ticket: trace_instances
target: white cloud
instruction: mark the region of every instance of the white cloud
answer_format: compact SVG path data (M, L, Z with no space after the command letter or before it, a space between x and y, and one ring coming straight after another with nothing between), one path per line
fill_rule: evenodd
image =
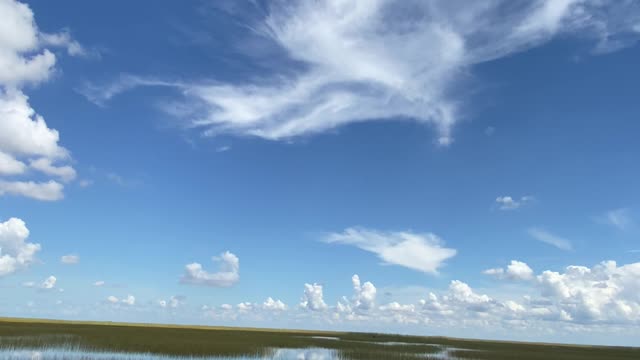
M64 31L57 33L43 33L39 31L35 21L33 12L28 5L14 0L0 0L0 11L3 15L3 21L0 25L0 84L10 87L18 87L26 83L37 83L47 80L53 71L56 61L56 57L47 47L64 47L70 55L86 55L84 48L76 41L72 39L68 31Z
M333 233L326 237L325 241L329 243L338 243L352 245L375 254L386 263L405 267L427 273L436 274L445 261L456 255L456 250L444 247L443 243L439 237L432 233L420 234L409 232L385 232L360 228L349 228L341 233Z
M80 257L79 256L70 254L71 255L65 255L61 257L60 261L64 264L75 264L79 263L80 259Z
M62 199L64 197L63 190L63 185L53 180L49 180L48 182L18 181L5 181L0 179L0 196L7 194L14 195L18 195L42 201L54 201Z
M608 261L590 268L582 266L568 266L564 272L546 271L537 276L519 276L527 281L520 284L517 295L510 286L508 293L501 289L488 289L483 292L498 292L497 297L478 291L467 283L459 280L451 280L447 288L440 291L423 289L421 299L406 303L396 300L376 306L372 296L368 306L358 308L358 303L362 304L362 291L366 286L362 284L359 277L353 276L354 296L350 298L342 296L335 306L328 306L323 297L323 286L319 284L306 284L301 302L297 308L289 309L281 302L268 298L264 303L242 302L236 305L206 306L201 307L205 316L221 321L272 321L270 314L277 310L278 319L290 321L317 321L343 328L352 324L370 329L378 328L391 329L389 323L401 324L411 331L429 329L443 333L449 333L466 329L488 328L491 333L507 333L514 337L517 330L521 339L530 339L535 334L555 334L567 331L587 333L595 331L617 331L624 326L631 326L631 330L640 325L640 263L617 266L616 262ZM512 269L526 267L516 262Z
M100 287L105 285L105 281L100 280L95 282L94 281L93 286Z
M498 268L488 269L483 272L484 274L494 276L498 278L504 278L512 280L529 280L533 279L533 271L526 263L515 260L512 260L510 264L507 266L506 270L502 268Z
M570 241L556 235L552 234L547 231L543 229L537 228L530 228L528 231L529 235L535 239L553 246L565 251L572 250L572 246Z
M184 301L185 297L181 296L172 296L167 300L162 299L158 301L158 305L163 308L176 308L180 306Z
M570 266L566 268L564 273L545 271L537 277L543 296L551 301L556 310L568 314L570 319L583 322L587 321L640 322L640 263L634 263L618 267L615 261L605 261L591 268L580 266Z
M254 304L253 304L249 302L243 302L238 304L237 303L236 307L240 313L246 313L254 310Z
M15 175L24 173L27 167L24 163L16 159L12 156L1 151L0 152L0 175Z
M0 222L0 277L12 274L18 270L26 268L32 264L35 260L35 255L41 248L40 244L30 243L26 241L29 236L29 231L25 223L21 219L15 218L11 218L4 222Z
M602 216L598 220L603 223L612 226L621 230L627 230L633 223L630 210L626 208L617 209L608 211Z
M478 306L477 309L484 309L484 306L487 306L492 303L493 300L487 295L480 295L474 292L469 285L461 281L457 280L453 280L450 284L449 288L449 292L452 299L461 303Z
M37 114L28 102L28 98L20 88L26 84L36 84L47 80L54 69L56 56L44 46L64 46L68 48L69 53L78 53L81 48L80 44L72 40L68 33L48 34L40 33L35 22L33 13L27 5L14 0L0 0L0 12L3 18L0 28L0 120L0 187L0 196L7 194L24 196L39 200L52 201L62 199L63 186L53 180L36 182L27 179L7 180L3 176L29 175L25 162L29 159L31 168L42 172L46 175L56 176L66 182L75 179L75 170L69 165L63 163L70 161L69 151L59 145L59 135L57 131L48 127L43 117ZM60 165L52 165L55 161Z
M29 105L27 96L17 90L10 90L8 91L0 91L0 116L3 120L0 124L0 150L6 153L21 156L40 156L52 159L64 159L68 157L69 151L58 145L59 139L59 133L54 129L49 129L43 117L37 114Z
M82 56L97 55L97 53L93 53L88 51L77 41L73 39L68 31L62 31L62 32L50 34L46 33L40 33L39 39L41 44L45 46L63 47L67 49L67 53L72 56Z
M548 270L535 277L528 278L536 281L528 282L530 292L539 294L532 296L524 296L520 301L512 300L499 300L485 294L479 294L464 282L457 280L451 282L448 291L440 295L430 293L426 299L420 301L418 305L394 302L378 307L381 313L376 316L380 319L405 323L422 323L440 326L468 326L473 323L489 326L508 328L515 323L521 323L527 331L541 329L546 332L556 327L553 322L558 324L567 323L586 325L602 324L609 325L640 324L640 263L619 266L613 261L605 261L591 268L580 266L568 266L563 273Z
M287 309L287 305L280 300L274 300L273 298L269 297L268 297L262 305L262 308L266 310L273 311L284 311Z
M76 172L71 166L67 165L61 166L57 166L53 165L51 159L45 158L39 158L30 162L31 167L44 173L45 174L54 176L59 177L63 182L68 182L76 178Z
M209 135L224 133L247 135L276 140L322 132L356 122L379 120L405 121L412 120L432 125L437 133L437 143L444 145L453 142L453 129L464 111L460 89L474 65L505 57L541 44L561 33L601 39L603 28L609 33L627 32L637 24L638 10L627 2L608 2L573 0L540 0L513 6L509 0L474 2L450 0L438 1L352 1L328 0L320 1L275 2L268 7L266 15L256 23L245 24L264 45L283 50L289 61L281 72L233 84L210 81L174 83L128 76L104 88L88 87L87 97L99 103L122 91L137 86L172 86L182 93L182 98L162 106L166 112L186 119L188 128L199 128Z
M306 283L304 286L304 291L299 307L303 309L314 311L325 311L328 307L323 298L323 286L317 283L311 284Z
M375 306L377 291L376 287L370 282L361 283L359 276L356 274L352 276L353 296L349 299L343 295L342 299L337 304L335 308L334 317L337 319L343 318L349 320L364 320L368 319L369 314L375 311Z
M232 286L239 281L239 260L237 256L230 252L226 251L218 257L213 257L213 261L219 263L220 267L218 272L212 273L205 271L200 263L192 263L185 266L185 272L181 280L182 283L217 287L228 287Z
M121 302L127 305L131 306L135 305L135 301L136 301L135 297L132 295L127 295L127 297L121 300Z
M57 278L54 276L50 276L44 280L40 285L39 287L42 289L47 289L45 290L53 289L55 286L57 282Z
M499 206L499 210L514 210L519 208L527 203L531 202L534 198L531 196L523 196L518 200L514 199L510 196L500 196L496 198L496 202Z
M135 305L136 300L135 296L131 295L128 295L124 298L120 299L112 295L107 297L107 301L112 304L116 305L123 304L128 306L132 306Z
M516 28L516 35L540 37L544 37L557 32L564 19L574 20L580 20L583 16L581 13L583 8L574 6L587 2L583 0L547 0L545 1L539 1L534 5L533 10L523 23Z
M33 13L27 5L13 0L0 0L0 11L3 15L3 20L0 26L0 84L15 86L28 82L36 83L48 79L56 61L55 55L46 49L38 53L40 46L38 36L38 30L35 23ZM36 52L34 55L28 56L25 55Z
M370 282L366 282L362 285L359 277L356 273L352 278L352 282L354 289L354 295L353 302L354 306L358 309L367 310L373 308L375 302L377 290L375 286Z

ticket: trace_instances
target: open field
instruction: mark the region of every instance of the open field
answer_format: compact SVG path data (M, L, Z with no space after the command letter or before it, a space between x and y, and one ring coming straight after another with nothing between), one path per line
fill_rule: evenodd
M328 349L333 355L327 359L427 359L431 358L448 359L517 359L522 360L549 359L640 359L640 348L587 346L505 342L382 334L236 328L142 324L135 324L15 319L0 319L0 349L35 349L62 348L88 351L130 353L147 353L190 357L261 358L270 358L276 349Z

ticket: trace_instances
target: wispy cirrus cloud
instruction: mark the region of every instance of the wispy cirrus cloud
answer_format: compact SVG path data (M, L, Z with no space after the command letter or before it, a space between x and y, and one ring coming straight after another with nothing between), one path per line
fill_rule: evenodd
M529 195L520 197L520 199L515 199L510 196L498 196L495 200L500 210L515 210L534 200L534 197Z
M453 141L455 125L465 112L464 93L460 91L474 65L505 57L545 43L560 34L590 38L601 44L621 33L637 39L640 35L634 30L640 16L640 7L632 2L605 2L581 0L541 0L517 3L501 0L485 2L451 1L348 1L327 0L286 2L274 1L258 12L263 16L243 16L250 23L242 24L253 40L281 50L287 60L285 65L269 74L252 75L233 84L211 79L200 81L167 81L171 76L160 74L154 77L126 75L105 86L87 85L81 91L93 102L103 104L117 94L137 86L170 86L180 94L160 107L167 113L185 120L186 127L199 129L209 136L225 133L279 140L323 132L353 123L374 120L415 121L433 126L438 144L447 145Z
M595 219L599 222L614 227L620 230L628 230L633 224L633 220L631 210L627 208L620 208L618 209L610 210L606 212L602 215Z
M567 251L572 250L572 245L569 240L559 236L551 233L541 228L534 228L536 227L528 229L527 231L530 236L539 241L553 246L559 249Z
M60 258L61 263L69 265L74 265L79 263L80 262L80 258L78 255L72 254L68 254L70 255L65 255Z
M335 243L355 246L363 250L374 253L387 264L399 265L410 269L432 274L437 274L440 267L444 265L445 261L456 255L457 250L445 247L443 242L436 234L427 233L423 234L410 232L389 232L360 228L348 228L340 233L332 233L325 237L324 241L328 243Z

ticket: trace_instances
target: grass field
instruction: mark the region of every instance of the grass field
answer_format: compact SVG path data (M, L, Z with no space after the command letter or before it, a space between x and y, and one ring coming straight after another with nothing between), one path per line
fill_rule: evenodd
M462 359L485 359L489 360L514 359L524 360L579 359L640 359L640 348L587 346L487 341L432 337L409 336L382 334L259 329L111 323L50 321L46 320L0 319L0 349L40 349L61 347L97 351L127 353L146 353L192 357L197 356L217 356L230 358L253 357L269 358L275 349L295 349L318 348L333 350L336 359L372 359L427 359L431 358Z

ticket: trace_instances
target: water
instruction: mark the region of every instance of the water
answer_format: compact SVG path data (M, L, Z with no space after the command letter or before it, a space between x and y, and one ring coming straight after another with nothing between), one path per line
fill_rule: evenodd
M271 355L259 357L227 357L213 356L207 357L175 356L144 353L134 353L112 352L91 351L79 348L75 348L51 347L53 348L35 349L0 349L0 359L7 360L340 360L341 358L335 350L319 348L293 349L272 349ZM449 354L453 348L444 348L441 352L433 354L425 354L425 359L433 360L438 359L446 360L451 358Z
M265 348L259 355L230 357L217 355L207 356L183 356L165 355L154 353L137 353L114 351L102 351L85 347L81 345L77 336L63 335L40 335L35 337L29 336L10 336L0 337L0 360L311 360L346 360L350 358L346 354L334 349L316 347L300 348ZM395 352L394 347L399 346L426 345L441 350L435 353L413 354L414 358L429 360L452 360L452 350L462 350L435 344L399 342L386 342L351 340L342 339L338 337L320 336L310 336L311 339L346 342L354 345L348 349L357 351L357 343L381 345L391 351L383 354L372 354L376 359L399 358L405 358L401 347Z
M0 359L7 360L268 360L333 360L339 358L334 350L318 348L298 349L274 349L272 354L266 357L191 357L160 355L156 354L128 353L89 351L77 348L48 348L44 349L0 349Z

